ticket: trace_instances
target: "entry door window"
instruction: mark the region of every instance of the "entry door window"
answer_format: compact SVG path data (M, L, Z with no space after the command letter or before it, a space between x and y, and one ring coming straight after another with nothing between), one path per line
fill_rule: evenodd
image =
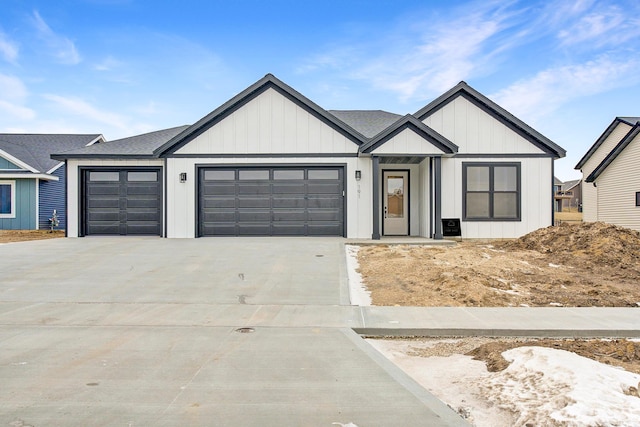
M383 231L385 235L408 235L408 171L384 171L383 176L384 214Z

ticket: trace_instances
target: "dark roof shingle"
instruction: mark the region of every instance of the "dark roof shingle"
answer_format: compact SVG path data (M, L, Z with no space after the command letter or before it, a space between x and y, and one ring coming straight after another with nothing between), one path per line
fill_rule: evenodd
M0 150L1 150L18 159L41 173L46 173L57 165L60 161L50 158L53 153L62 153L83 147L101 137L101 134L16 134L0 133Z

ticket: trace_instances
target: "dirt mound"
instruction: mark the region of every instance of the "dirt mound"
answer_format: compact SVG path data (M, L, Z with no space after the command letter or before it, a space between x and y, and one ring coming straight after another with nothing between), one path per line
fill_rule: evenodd
M514 250L533 250L545 254L553 254L558 257L558 261L569 264L580 264L586 261L592 264L601 265L623 269L638 269L640 262L640 233L636 231L601 222L586 222L578 224L563 224L540 229L530 233L516 240L503 243L499 246L505 249Z

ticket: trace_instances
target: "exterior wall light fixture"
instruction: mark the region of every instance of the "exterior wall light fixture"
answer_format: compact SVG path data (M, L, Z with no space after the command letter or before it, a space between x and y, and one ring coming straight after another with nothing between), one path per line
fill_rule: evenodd
M356 170L355 173L355 179L358 181L362 180L361 179L361 170Z
M187 173L183 173L185 172L179 174L179 179L181 183L183 183L187 181Z

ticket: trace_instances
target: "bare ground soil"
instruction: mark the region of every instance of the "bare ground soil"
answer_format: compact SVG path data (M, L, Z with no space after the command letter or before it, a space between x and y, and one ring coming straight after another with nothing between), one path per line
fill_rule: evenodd
M523 306L606 307L640 307L640 233L604 223L566 224L540 229L515 240L494 242L464 242L453 247L365 246L360 248L358 259L363 282L371 294L373 305L511 307ZM640 342L622 339L604 340L580 339L516 339L460 338L450 351L470 355L479 360L485 361L490 372L504 369L509 365L500 353L515 347L536 345L566 350L640 374ZM443 352L440 346L451 344L437 344L434 351ZM428 358L429 354L416 354ZM628 392L636 395L637 389Z
M56 230L52 232L49 230L0 230L0 243L7 243L25 241L48 239L64 237L64 231Z
M640 236L638 232L602 223L582 223L578 224L563 224L538 230L515 240L491 242L464 242L452 247L408 246L362 246L358 254L359 270L375 305L501 307L525 306L606 307L638 307L640 303Z

